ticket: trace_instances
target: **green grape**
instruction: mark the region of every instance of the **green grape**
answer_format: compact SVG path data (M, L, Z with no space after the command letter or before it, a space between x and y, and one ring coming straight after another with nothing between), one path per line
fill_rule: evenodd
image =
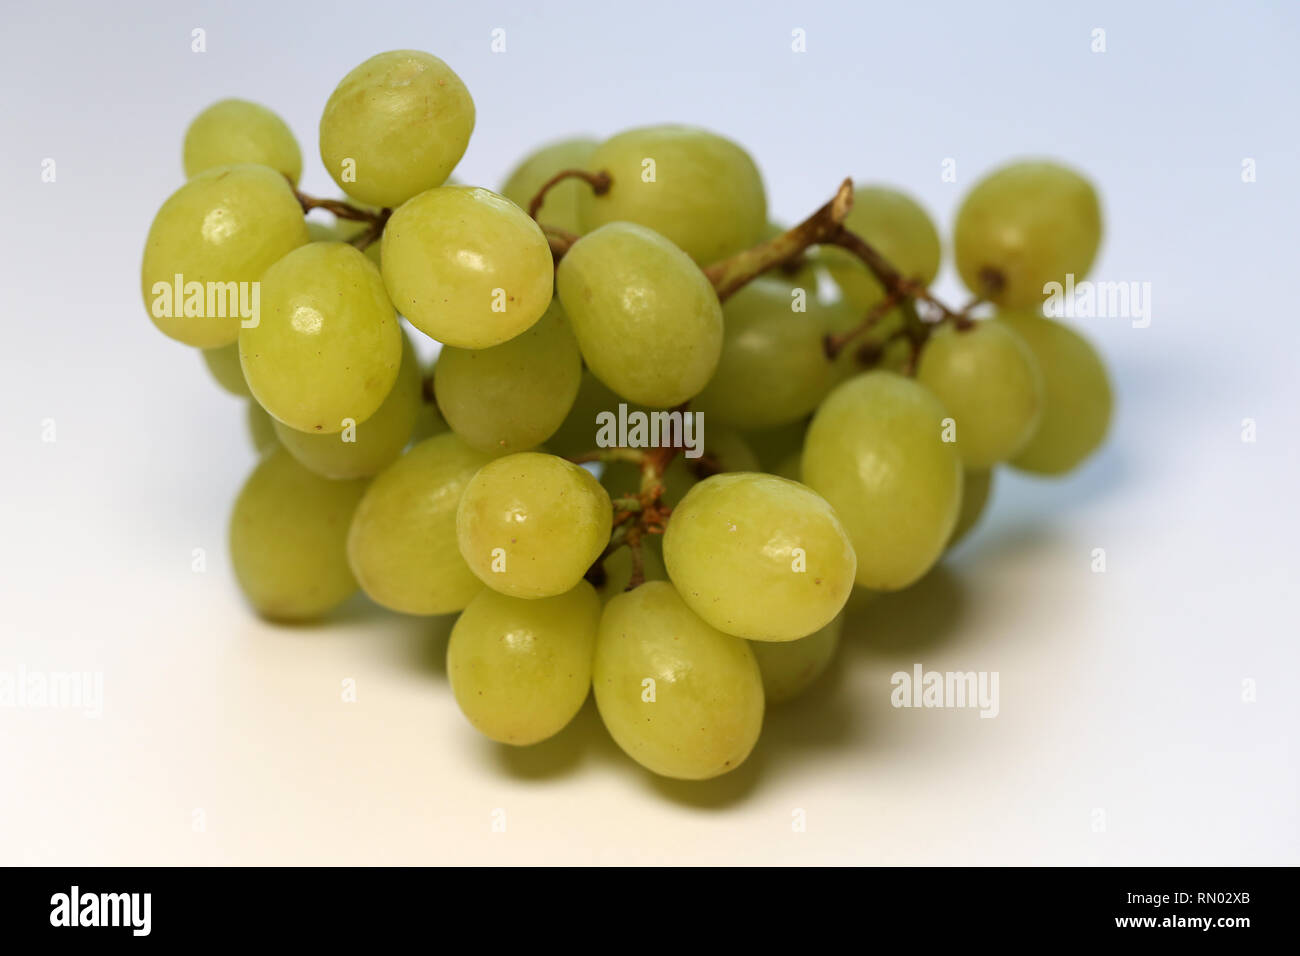
M240 331L239 346L244 375L255 398L274 418L299 431L335 434L372 416L392 389L402 358L402 331L377 268L359 251L341 243L312 243L289 254L267 270L262 282L262 321Z
M968 468L964 473L962 498L958 518L947 546L948 550L954 547L975 527L983 514L990 495L993 479L993 469L981 470L972 470Z
M669 464L663 476L664 490L661 501L669 505L677 504L697 482L716 472L754 472L760 470L759 462L746 440L739 432L719 425L704 429L703 454L701 458L689 459L682 453L677 454ZM607 464L601 478L602 483L613 497L636 494L640 491L641 473L639 466L621 461Z
M664 538L664 557L669 576L684 601L707 623L725 633L760 641L787 641L804 637L826 625L841 611L853 586L857 561L847 533L829 503L804 485L775 476L751 472L715 475L697 484L673 510Z
M331 224L308 219L307 224L310 239L314 242L341 242L350 244L350 240L372 227L369 222L337 218ZM362 251L378 268L381 264L381 242L373 241Z
M771 473L792 481L801 482L802 470L802 450L793 453L785 458Z
M761 673L765 699L768 704L782 703L799 696L821 676L833 659L839 645L845 615L842 611L826 625L814 633L800 639L786 642L754 642L750 644Z
M764 708L762 677L749 643L708 626L683 601L669 582L650 582L610 600L601 618L593 668L593 689L601 718L617 744L634 760L658 775L681 779L708 779L735 769L749 756L760 734Z
M246 413L248 430L252 444L258 453L262 454L280 446L279 440L274 427L274 421L254 400L250 399L247 404L247 409Z
M615 394L587 370L583 370L579 385L572 407L557 430L547 441L548 448L552 453L565 457L575 457L597 449L596 437L598 429L597 416L604 411L618 415L618 405L626 401ZM631 406L630 411L641 406Z
M443 614L462 610L483 587L461 556L456 541L456 510L466 486L475 474L491 457L469 447L450 432L420 442L374 478L353 519L348 538L348 555L351 568L365 593L378 604L401 613L424 615Z
M610 497L591 474L579 466L553 455L525 452L502 457L484 466L470 481L459 504L456 522L459 548L471 570L490 588L515 597L538 598L561 594L573 588L605 548L610 539L612 512Z
M1016 468L1033 473L1053 475L1065 473L1079 464L1100 446L1108 430L1112 406L1112 392L1105 367L1099 355L1088 341L1068 326L1043 316L1036 309L1022 312L1002 312L995 320L1008 326L1022 337L1040 366L1045 384L1045 404L1041 422L1029 442L1011 462Z
M597 145L596 141L584 138L572 138L547 145L530 154L511 173L501 190L501 194L525 210L544 184L559 172L569 169L584 169ZM576 179L567 179L548 189L538 218L547 225L578 234L583 231L579 219L579 204L581 192L590 190L590 186Z
M915 379L940 398L956 425L956 446L967 469L981 470L1014 457L1031 440L1042 416L1045 399L1045 386L1039 365L1023 339L1007 326L981 321L963 331L946 324L935 330L922 350Z
M941 257L941 246L938 232L924 208L912 198L897 190L881 186L863 186L854 190L854 204L845 222L846 227L857 234L873 247L906 278L919 280L928 286L938 273ZM843 250L831 247L822 250L831 275L847 303L855 309L860 319L863 312L885 297L884 289L861 261Z
M296 186L301 176L302 158L298 144L286 123L274 112L256 103L233 98L219 101L206 108L192 121L185 134L183 150L183 164L186 177L191 178L211 168L251 162L267 166L284 175Z
M403 333L402 340L402 355L397 377L389 393L375 412L359 424L335 434L298 431L276 420L274 427L279 441L308 469L327 478L346 479L375 475L398 458L410 439L422 401L422 384L418 360L413 348Z
M630 547L619 547L605 558L602 565L604 577L597 589L601 601L606 603L615 596L624 593L631 581L633 569L632 553ZM666 581L668 577L662 555L662 536L654 533L641 538L643 577L644 581Z
M860 613L877 599L882 592L855 585L849 599L846 603L845 610L846 615Z
M767 230L765 189L759 171L747 153L738 144L705 130L677 125L662 125L629 130L604 141L591 155L586 168L609 173L613 181L607 192L599 197L588 187L579 192L579 215L585 232L616 222L635 223L661 234L701 265L708 265L760 242Z
M238 584L258 612L271 619L306 620L321 616L351 596L358 586L347 564L346 545L349 523L366 486L364 481L329 481L308 471L284 449L277 449L264 456L244 485L234 503L229 532L230 555Z
M554 267L549 246L540 228L521 208L488 190L461 186L447 186L428 190L401 206L390 219L383 234L381 255L384 279L395 306L417 329L444 344L462 348L481 349L500 344L522 333L541 317L553 297Z
M411 443L417 443L427 438L450 431L450 427L443 417L435 401L425 397L418 408L416 420L412 430Z
M380 207L396 207L421 192L444 184L464 153L475 124L475 104L459 76L442 60L421 51L399 50L374 55L347 74L328 99L319 126L320 154L327 171L348 196Z
M837 373L822 344L826 328L816 300L800 302L808 311L792 311L797 301L790 287L776 280L759 278L737 292L723 305L724 335L720 359L713 377L691 405L708 419L744 428L767 428L789 423L809 415L837 382Z
M671 408L699 393L713 375L721 352L723 333L722 309L708 279L680 249L658 234L629 222L603 226L578 240L563 257L556 274L557 290L589 368L606 386L630 401L658 408Z
M484 588L467 606L453 627L447 651L447 674L458 705L473 726L494 741L519 746L532 745L561 731L581 709L590 689L593 658L602 605L591 585L582 580L571 590L560 595L533 600L518 599Z
M229 393L239 397L250 398L251 394L245 381L240 363L237 342L211 349L202 349L201 354L206 366L218 384Z
M542 318L524 332L502 344L479 350L443 347L435 367L434 382L438 405L452 429L472 446L500 453L531 449L551 437L569 412L577 395L582 372L581 355L558 300L553 301Z
M970 290L1006 308L1017 308L1043 302L1046 295L1045 285L1052 282L1064 283L1067 274L1080 281L1091 267L1100 243L1102 227L1100 204L1092 185L1076 172L1050 161L1030 161L1011 164L994 171L970 190L958 212L954 229L954 252L959 273ZM990 276L1000 283L1000 289L988 286Z
M802 479L832 505L846 528L857 555L857 584L877 590L898 590L916 581L935 563L949 539L960 509L962 466L955 444L943 440L945 409L935 396L916 382L891 372L873 371L854 377L836 388L818 410L809 429L802 458Z
M761 465L747 470L757 470L772 471L792 454L797 455L801 453L808 422L806 418L777 427L745 432L742 437L747 446L752 449Z
M228 345L239 338L242 308L256 303L257 283L268 268L287 253L309 241L301 208L286 178L269 167L247 164L210 169L192 178L165 201L150 226L142 263L142 290L146 308L159 331L186 344L207 349ZM184 283L178 296L176 283Z

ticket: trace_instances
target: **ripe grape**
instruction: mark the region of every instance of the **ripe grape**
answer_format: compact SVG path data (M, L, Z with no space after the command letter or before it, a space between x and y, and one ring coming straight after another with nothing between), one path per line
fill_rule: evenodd
M748 641L717 631L698 617L683 601L669 582L651 582L609 600L601 619L593 669L593 688L601 718L617 744L639 763L661 776L683 779L708 779L737 768L749 755L761 731L764 707L762 677Z
M877 590L897 590L914 582L936 562L951 535L960 508L962 467L955 445L942 439L947 411L933 394L912 380L885 370L860 374L837 387L817 411L807 434L802 461L803 481L829 501L846 528L857 555L857 584Z
M809 421L805 418L798 421L774 428L746 431L743 436L747 446L752 449L761 465L747 470L758 470L771 471L792 454L796 455L801 453L804 439Z
M587 470L556 456L529 451L500 458L484 466L467 485L456 515L457 540L466 562L481 581L496 590L515 597L538 598L561 594L573 588L604 549L610 538L612 509L608 494Z
M566 457L575 457L596 449L597 417L601 412L609 412L617 416L619 404L626 401L616 395L588 370L584 370L581 376L577 393L570 410L559 427L547 441L547 447L552 453ZM631 406L630 411L641 406Z
M771 472L776 475L792 481L801 482L802 478L802 450L791 454L781 461Z
M967 468L964 473L962 499L958 518L947 546L948 550L954 547L974 528L982 516L989 498L993 481L993 469L975 470Z
M382 207L395 207L421 192L444 184L464 153L475 123L475 104L459 76L441 59L420 51L398 50L372 56L345 76L328 99L319 125L320 155L327 171L342 190L355 199Z
M539 742L561 731L581 708L590 689L594 649L602 606L593 587L581 580L572 590L556 596L532 600L518 599L484 588L467 606L454 625L447 650L447 674L458 705L473 726L488 737L502 743L524 746Z
M344 601L356 591L357 584L347 564L346 544L349 522L365 488L365 481L330 481L308 471L284 449L276 449L261 460L240 491L231 516L229 538L231 559L238 584L258 612L271 619L304 620L318 617Z
M696 484L674 509L663 542L666 568L682 599L706 622L721 631L754 640L785 641L801 638L823 627L841 611L853 586L857 561L847 533L829 504L806 486L771 475L751 472L715 475Z
M224 346L200 351L206 366L218 384L229 393L238 397L251 398L251 393L244 378L240 362L237 342Z
M517 205L487 190L460 185L427 190L400 207L391 217L383 234L381 258L385 283L397 309L418 329L444 344L464 348L481 349L500 344L524 332L543 315L553 295L554 267L548 243L539 226Z
M274 418L297 430L333 434L372 416L392 389L402 358L402 333L378 270L360 251L341 243L312 243L289 254L267 270L262 282L262 317L258 325L240 330L239 347L244 375L255 398Z
M247 403L246 418L249 435L254 448L259 454L263 454L272 449L278 448L280 444L274 426L274 421L256 401L250 398Z
M556 174L566 169L585 169L591 155L599 144L594 140L578 137L549 144L531 153L512 171L501 190L501 194L525 210L544 184ZM549 188L539 213L539 220L547 225L578 234L583 231L579 219L579 205L581 193L590 190L590 186L576 179L567 179Z
M708 279L680 249L651 230L629 223L616 223L599 228L578 240L561 260L556 276L557 289L588 366L603 383L627 400L662 409L675 406L701 392L716 369L721 350L723 333L722 309Z
M838 648L845 615L841 612L822 628L810 635L793 641L777 642L754 641L750 644L761 673L766 703L770 705L785 702L800 695L817 680L830 664Z
M265 165L284 175L296 186L301 176L302 158L298 144L286 123L276 114L260 104L233 98L219 101L206 108L192 121L185 134L183 150L183 164L186 177L191 178L211 168L246 163Z
M142 290L146 308L157 328L169 337L199 348L215 348L233 343L240 334L239 283L256 283L271 265L292 250L307 243L308 236L302 210L286 178L267 166L244 164L207 170L191 179L166 200L150 226L142 263ZM187 291L180 301L171 301L177 281L203 289L199 314L186 314L186 304L195 305ZM249 303L253 289L245 286ZM208 294L221 292L220 299Z
M604 558L602 563L603 581L596 589L601 601L606 603L614 597L624 592L631 581L633 570L632 553L630 547L620 547ZM662 535L650 534L641 538L642 569L644 581L667 581L668 577L662 555Z
M917 279L928 286L940 270L941 246L938 232L924 208L909 196L897 190L881 186L863 186L854 190L854 205L845 221L845 226L863 238L907 279ZM841 291L845 300L859 315L885 297L885 290L860 260L841 249L826 247L822 253L833 279Z

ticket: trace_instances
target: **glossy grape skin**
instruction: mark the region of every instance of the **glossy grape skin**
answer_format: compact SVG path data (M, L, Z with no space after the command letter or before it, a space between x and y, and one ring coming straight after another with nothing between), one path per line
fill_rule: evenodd
M486 736L501 743L524 747L548 738L562 730L582 707L590 688L594 650L602 605L591 585L581 580L571 591L552 597L524 601L484 588L467 606L453 627L447 651L447 673L456 701L471 724Z
M469 481L457 512L457 541L467 564L483 583L502 593L521 598L538 598L559 595L573 588L609 542L613 511L608 494L587 470L556 456L529 451L502 457L485 466Z
M150 226L142 263L142 289L146 309L155 325L168 336L186 344L206 349L229 345L239 337L241 321L237 308L227 308L227 316L184 316L182 303L172 303L174 315L154 315L154 306L164 301L155 302L155 283L173 287L177 273L185 283L254 283L280 258L309 240L300 205L285 177L266 166L246 164L208 170L192 178L165 201Z
M749 643L711 628L685 604L669 582L650 582L610 600L602 616L593 667L593 689L602 720L617 744L637 762L660 776L694 780L711 778L737 768L751 752L761 730L764 707L762 677ZM653 689L654 701L643 700Z
M584 230L591 231L614 222L636 223L663 235L703 267L761 242L767 229L766 196L761 176L751 157L737 144L705 130L674 124L631 129L606 140L589 156L588 170L609 172L613 182L607 192L598 197L590 188L579 193L579 214ZM654 182L643 181L646 159L654 160Z
M838 649L845 615L841 612L822 628L812 634L797 640L782 642L752 641L751 647L760 669L766 703L770 705L782 703L798 697L818 679L831 663Z
M616 223L599 228L578 240L563 257L556 275L557 290L589 368L606 386L629 401L657 408L671 408L699 393L713 375L721 352L723 333L722 309L708 279L682 251L656 233L632 223Z
M545 145L524 158L510 174L500 192L505 197L526 210L543 185L556 174L564 170L585 168L598 143L592 139L577 137ZM587 184L575 178L561 181L548 190L538 215L539 222L576 234L583 232L579 217L579 204L581 193L592 188Z
M344 433L330 434L300 431L275 420L273 425L278 439L305 467L324 478L349 479L375 475L397 459L410 440L422 402L422 382L418 358L404 334L402 340L402 356L396 380L378 409L347 435L353 440L344 441Z
M442 614L462 610L483 587L461 556L456 539L456 508L471 477L491 459L448 432L422 441L373 479L355 514L348 538L348 561L363 590L376 603L402 613L423 615Z
M955 547L978 523L984 512L990 496L993 482L993 469L977 470L966 469L964 473L962 500L958 517L947 546L948 550Z
M1027 161L1002 166L974 185L957 213L954 229L954 253L958 270L968 289L1006 308L1017 308L1043 302L1046 296L1044 285L1050 282L1064 283L1067 273L1082 281L1091 267L1100 243L1102 228L1100 204L1092 185L1075 171L1050 161ZM986 269L996 273L1002 280L1001 290L991 291L983 278Z
M246 416L247 428L252 445L260 455L281 446L274 427L274 420L251 398L247 403Z
M191 178L211 168L244 163L260 164L272 168L286 177L296 186L302 173L302 158L298 143L286 123L276 114L260 104L233 98L213 103L196 116L186 131L183 148L183 164L186 177Z
M856 558L846 531L828 503L806 486L771 475L749 472L715 475L696 484L673 510L664 538L664 562L680 596L704 621L725 633L760 641L787 641L805 637L829 623L841 611L855 582Z
M1045 384L1036 359L1023 339L1007 326L981 320L962 332L947 323L934 331L922 350L915 379L938 397L956 423L956 446L967 469L982 470L1013 457L1032 439L1042 416L1046 396Z
M605 558L603 563L604 579L597 588L597 593L603 603L624 592L631 580L633 569L632 553L630 547L619 547ZM662 534L646 534L641 540L643 580L648 581L667 581L668 577L662 555Z
M553 300L543 317L518 336L492 348L477 350L443 347L434 370L434 383L438 407L453 430L472 446L497 453L514 452L532 448L547 440L559 427L573 406L583 372L579 347L558 300Z
M934 281L940 267L941 249L939 234L925 208L908 195L889 187L871 185L855 188L853 205L844 225L863 238L906 278L917 279L927 285ZM843 250L831 247L822 251L831 275L846 301L859 315L884 298L884 289L861 261Z
M276 620L307 620L321 616L351 596L358 588L346 559L346 541L350 519L365 489L365 481L338 482L324 479L306 470L284 449L276 449L262 459L240 491L231 516L229 535L230 555L239 587L261 615Z
M836 388L817 411L807 433L802 460L803 481L829 501L847 530L858 559L857 584L877 590L897 590L915 582L936 562L948 540L960 509L962 466L955 444L942 441L943 420L948 414L938 399L916 382L891 372L875 371L854 377Z
M381 255L384 280L395 306L415 327L441 343L462 348L482 349L500 344L522 333L540 318L553 298L554 267L547 240L539 227L520 207L486 189L447 185L421 193L398 209L389 220L383 235Z
M1031 440L1010 463L1018 469L1039 474L1056 475L1071 471L1100 446L1108 431L1113 401L1111 386L1104 364L1092 345L1075 330L1032 309L1019 312L1002 312L994 320L1008 326L1020 335L1038 361L1045 384L1045 404L1041 421Z
M200 353L207 368L216 382L227 392L238 397L251 398L251 393L244 378L240 362L237 342L224 346L211 349L201 349Z
M692 409L704 412L706 419L748 429L771 428L806 417L838 382L837 370L825 353L822 339L828 328L822 323L821 308L814 299L805 302L808 311L794 312L790 286L773 279L758 278L731 296L723 306L724 338L719 362L712 379L692 404Z
M240 331L239 346L244 375L255 398L274 418L300 431L334 434L344 429L346 419L359 424L374 414L392 389L402 359L402 334L378 270L360 251L340 243L311 243L286 256L266 272L262 282L262 312L260 324Z
M442 60L421 51L397 50L374 55L347 74L327 100L320 122L320 155L327 171L349 197L381 207L396 207L417 194L445 183L466 149L475 121L475 104L459 76ZM355 162L355 181L348 181L345 172L345 160Z

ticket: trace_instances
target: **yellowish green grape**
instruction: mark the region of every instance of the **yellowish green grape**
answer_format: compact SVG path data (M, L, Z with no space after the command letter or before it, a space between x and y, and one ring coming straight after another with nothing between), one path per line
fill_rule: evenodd
M262 282L262 321L240 331L239 346L244 375L255 398L274 418L299 431L335 434L372 416L390 393L402 359L402 332L377 268L360 252L341 243L312 243L287 255L267 271Z
M441 614L462 610L483 587L462 558L456 540L456 510L467 483L490 457L467 446L449 431L421 442L375 477L356 511L348 537L348 560L363 590L376 603L399 612L422 615Z
M336 434L298 431L276 420L274 427L279 441L303 464L317 474L334 480L373 476L396 460L409 441L422 403L422 384L418 358L403 334L402 339L402 356L397 377L388 395L376 411L363 421Z
M484 466L469 483L460 502L456 522L460 550L471 570L490 588L515 597L538 598L561 594L573 588L609 542L613 512L608 494L588 471L554 455L526 452L502 457Z
M297 186L302 170L302 158L298 143L286 123L274 112L256 103L234 98L219 101L204 109L191 123L185 134L183 150L183 164L186 177L191 178L211 168L244 163L260 164L276 170Z
M954 254L960 275L970 290L1004 307L1017 308L1043 302L1046 297L1045 285L1052 282L1064 283L1067 273L1081 281L1091 268L1100 243L1102 227L1100 204L1091 183L1076 172L1051 161L1024 161L1001 167L977 183L966 197L957 214L954 230Z
M417 443L427 438L450 431L450 427L446 422L436 404L426 396L418 408L416 420L412 431L411 442Z
M390 219L383 234L381 258L385 283L397 309L419 330L444 344L463 348L482 349L505 342L532 326L545 311L553 295L554 267L547 241L539 226L518 206L488 190L462 186L447 186L428 190L401 206Z
M744 432L743 437L748 447L752 449L762 466L748 469L771 471L791 455L801 453L808 422L806 418L781 426Z
M164 202L149 230L142 263L142 290L146 308L159 331L180 342L205 349L226 346L238 339L242 318L254 318L258 281L272 264L309 240L301 208L286 178L267 166L245 164L207 170L191 179Z
M540 320L516 337L493 347L476 350L444 346L434 369L434 383L438 406L453 430L472 446L499 453L531 449L549 438L558 429L575 401L582 373L580 350L558 300L554 300Z
M993 480L993 469L977 470L966 469L964 474L962 499L958 518L947 546L949 549L955 546L973 529L984 513L991 491Z
M421 192L444 184L464 153L475 123L475 104L461 79L443 60L421 51L399 50L374 55L347 74L328 99L319 125L320 155L327 171L343 191L359 201L383 207L396 207Z
M307 225L311 241L348 242L357 235L371 228L371 224L364 221L339 218L329 223L308 218ZM381 263L381 241L373 241L361 251L378 267Z
M473 726L494 741L520 746L531 745L562 731L583 705L591 684L592 662L602 606L592 586L582 580L571 590L560 595L533 600L518 599L485 588L467 606L454 625L447 650L447 673L458 705Z
M218 384L225 390L235 396L249 398L251 394L244 378L240 362L237 342L216 348L200 350L204 363Z
M260 455L280 446L279 440L274 427L274 421L254 400L250 399L247 404L246 416L249 435L254 448Z
M358 586L347 564L346 545L349 523L365 488L365 481L330 481L308 471L284 449L277 449L262 459L240 491L231 516L229 545L232 562L239 586L259 613L274 620L305 620L321 616L351 596Z
M589 170L609 172L613 182L607 193L597 197L589 187L580 192L580 219L586 232L616 222L637 223L664 236L702 266L712 263L761 242L767 229L765 189L759 171L750 156L736 143L705 130L680 125L661 125L628 130L602 143L588 159Z
M585 169L592 154L598 145L595 140L578 137L557 142L544 146L530 154L512 171L501 190L501 194L525 210L544 184L559 172L569 169ZM541 223L578 234L583 231L579 219L579 202L582 191L590 191L590 186L577 179L567 179L555 185L548 190L538 216Z
M679 248L651 230L627 222L603 226L578 240L563 257L556 275L557 290L589 368L605 385L627 400L658 408L673 407L701 392L715 371L721 351L723 334L722 309L707 277Z
M957 448L967 469L981 470L1014 457L1029 442L1038 427L1045 401L1045 386L1039 364L1023 339L1009 327L989 322L977 322L963 332L946 323L934 331L922 350L915 379L938 396L955 422Z
M609 600L601 619L593 670L593 688L601 718L617 744L633 759L658 775L681 779L707 779L733 770L747 758L760 735L764 708L763 686L759 668L748 641L717 631L698 617L683 601L669 582L651 582Z
M771 475L750 472L716 475L698 483L673 510L664 538L664 556L669 575L683 600L708 624L726 633L760 641L788 641L804 637L823 627L841 611L855 582L856 558L847 533L829 504L806 486Z
M1011 462L1018 469L1041 474L1056 475L1072 470L1100 446L1108 430L1112 407L1112 391L1104 364L1090 343L1070 327L1041 315L1037 310L999 313L996 320L1018 332L1035 357L1042 371L1046 390L1045 406L1041 421L1031 440Z
M941 255L940 237L931 219L922 206L909 196L897 190L882 186L863 186L854 190L854 203L844 225L863 238L906 278L919 280L927 285L933 281L939 270ZM841 249L827 248L822 251L832 276L848 304L861 314L884 297L884 289L861 261Z
M559 427L547 441L547 447L552 453L565 457L575 457L597 449L596 435L598 430L597 417L601 412L609 412L617 416L619 403L627 401L616 395L588 370L583 370L577 393L571 408Z
M803 481L829 501L847 530L857 556L857 584L877 590L898 590L918 580L939 558L955 525L961 501L962 462L954 444L943 440L947 411L935 396L916 382L891 372L875 371L854 377L836 388L817 411L807 433L802 460Z
M772 470L773 474L788 480L800 482L802 474L802 450L790 454L784 459Z
M620 547L607 556L602 564L604 578L596 590L602 602L606 602L625 591L630 583L633 571L632 553L630 547ZM641 545L643 581L667 581L668 577L662 555L662 535L650 534L642 537Z
M833 659L838 648L843 627L844 613L842 612L818 631L797 640L782 642L752 642L751 647L760 669L766 702L770 705L784 702L799 696L821 676Z

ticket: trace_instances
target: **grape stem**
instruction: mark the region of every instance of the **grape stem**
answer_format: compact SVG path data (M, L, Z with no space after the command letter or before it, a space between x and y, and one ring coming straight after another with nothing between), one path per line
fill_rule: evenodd
M314 197L294 188L295 195L305 215L314 209L324 209L340 219L368 223L369 227L349 239L348 243L362 251L380 238L393 211L388 207L375 211L360 208L342 200L324 199Z
M595 195L604 195L612 185L612 178L608 172L603 170L593 173L580 169L570 168L559 171L544 183L530 201L528 208L528 214L535 220L548 192L555 186L566 179L574 178L581 179L590 185Z
M848 344L875 326L901 299L897 294L887 294L885 298L871 307L866 314L860 324L849 330L838 334L827 333L823 339L823 347L826 357L834 361Z

